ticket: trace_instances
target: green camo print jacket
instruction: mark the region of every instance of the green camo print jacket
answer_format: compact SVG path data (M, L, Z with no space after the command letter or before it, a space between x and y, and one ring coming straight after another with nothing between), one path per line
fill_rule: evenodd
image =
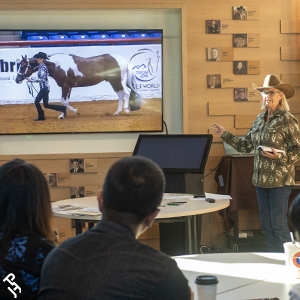
M286 111L278 109L269 117L268 121L264 124L264 117L266 112L258 115L246 135L244 140L225 130L221 137L223 140L238 151L244 153L248 153L254 150L254 172L252 180L252 183L256 186L264 188L271 188L280 187L288 185L294 185L295 171L294 163L300 159L300 134L298 121L293 115ZM257 148L259 145L271 147L284 150L284 154L279 153L278 157L273 160L264 156Z

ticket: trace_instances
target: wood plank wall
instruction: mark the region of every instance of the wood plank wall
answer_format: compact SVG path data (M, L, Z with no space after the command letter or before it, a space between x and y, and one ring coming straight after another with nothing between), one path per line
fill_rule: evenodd
M182 17L182 56L183 109L184 133L197 134L204 134L210 132L211 123L216 122L238 134L245 134L255 117L260 111L260 103L256 101L239 103L234 102L233 95L233 88L207 89L207 74L219 74L232 76L237 87L247 87L251 90L251 83L262 84L266 74L284 74L285 78L291 78L290 74L299 73L299 36L300 2L296 0L245 0L241 2L216 0L103 0L91 0L83 2L79 0L18 0L12 1L0 0L0 9L18 10L23 9L48 9L52 10L67 9L130 9L135 8L148 9L181 9ZM260 61L260 75L233 75L233 62L210 62L206 60L207 47L232 47L232 34L206 34L205 24L206 20L228 20L233 33L246 33L259 34L260 38L259 48L234 48L234 60ZM203 216L203 222L209 224L209 229L202 233L202 244L219 245L224 238L222 234L223 226L222 221L216 213ZM260 20L232 21L232 9L233 5L254 6L259 7ZM214 140L206 169L206 175L217 165L224 154L223 146L219 137L214 136ZM300 90L297 85L296 90L296 96L289 100L291 112L299 118L300 114L299 94ZM205 192L216 192L216 185L213 172L205 180ZM256 216L243 214L242 222L247 230L252 221L259 222Z

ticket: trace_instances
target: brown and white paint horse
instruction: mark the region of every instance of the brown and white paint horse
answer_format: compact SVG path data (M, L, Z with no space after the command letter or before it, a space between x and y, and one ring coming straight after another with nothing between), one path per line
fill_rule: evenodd
M70 54L54 54L49 56L50 60L46 60L44 64L48 67L49 74L56 82L58 86L62 88L62 104L75 113L79 114L78 110L69 105L70 94L73 87L86 87L95 85L103 81L108 81L118 96L119 100L118 110L113 114L117 115L121 112L123 107L126 114L133 110L137 110L141 108L143 101L135 89L135 79L131 69L126 59L120 56L107 54L86 58ZM36 58L27 59L26 54L22 59L16 79L16 83L21 83L27 77L31 76L33 72L37 71L38 64Z

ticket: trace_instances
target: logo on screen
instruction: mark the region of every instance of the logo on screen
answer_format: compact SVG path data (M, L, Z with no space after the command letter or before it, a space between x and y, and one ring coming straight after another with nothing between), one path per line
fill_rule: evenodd
M133 66L133 68L132 69L137 79L145 82L153 80L156 76L160 66L159 62L160 62L159 50L155 52L150 49L144 48L146 49L139 49L136 54L135 54L131 57L130 62Z

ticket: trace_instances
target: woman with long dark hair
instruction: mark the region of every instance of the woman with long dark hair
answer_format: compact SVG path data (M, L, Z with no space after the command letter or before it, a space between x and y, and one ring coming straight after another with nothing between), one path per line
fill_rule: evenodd
M0 167L0 272L1 276L0 285L0 291L1 299L36 299L39 286L41 268L44 260L47 255L55 246L53 242L49 239L52 234L51 220L52 214L49 189L43 174L38 168L19 159L16 159L5 164Z

